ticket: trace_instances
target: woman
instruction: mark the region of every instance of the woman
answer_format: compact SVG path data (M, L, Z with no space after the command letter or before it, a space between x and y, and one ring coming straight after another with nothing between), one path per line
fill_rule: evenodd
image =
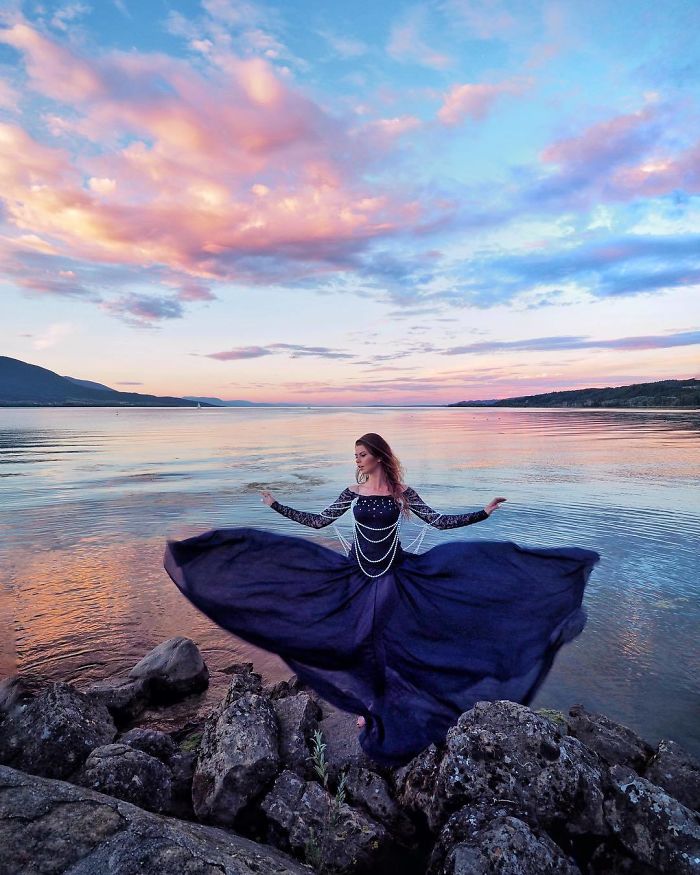
M399 536L401 525L411 512L436 529L458 528L485 520L507 499L497 496L480 511L450 515L434 512L402 478L401 465L384 438L369 432L355 442L356 484L348 487L321 513L307 513L281 504L265 489L261 500L280 514L315 529L330 525L352 507L354 538L346 556L305 539L251 528L218 529L181 541L168 541L163 565L175 583L198 608L224 628L257 645L279 654L298 677L336 707L362 716L359 741L366 754L383 765L401 766L432 742L441 743L449 727L478 700L508 699L528 705L548 673L559 648L582 631L587 617L581 605L584 588L600 554L581 548L527 548L508 541L451 541L417 554L403 550Z

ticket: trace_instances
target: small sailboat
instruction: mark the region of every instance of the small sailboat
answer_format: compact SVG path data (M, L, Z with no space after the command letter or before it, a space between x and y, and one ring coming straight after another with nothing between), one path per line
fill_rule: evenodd
M202 406L200 402L197 402L197 409L202 409Z

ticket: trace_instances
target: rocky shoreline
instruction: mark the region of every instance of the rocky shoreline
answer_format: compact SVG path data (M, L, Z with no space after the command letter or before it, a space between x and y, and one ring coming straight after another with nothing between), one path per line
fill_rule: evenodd
M401 769L388 769L369 760L358 745L354 716L338 712L295 679L267 686L249 663L232 665L214 685L195 642L176 636L153 649L126 676L84 687L17 675L0 681L0 875L67 873L74 875L197 875L271 873L386 873L441 875L549 875L640 875L700 873L700 764L671 739L652 747L628 728L574 704L567 713L525 707L509 701L477 702L450 730L444 744L429 747ZM211 688L224 692L216 699L206 697Z

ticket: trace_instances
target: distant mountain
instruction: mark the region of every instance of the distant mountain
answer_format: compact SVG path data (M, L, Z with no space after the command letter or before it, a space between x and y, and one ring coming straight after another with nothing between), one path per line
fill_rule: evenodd
M268 407L291 406L305 406L307 405L279 402L280 403L262 402L254 402L243 400L224 400L215 397L197 396L184 396L189 400L197 402L207 403L213 406L228 407Z
M494 401L463 401L445 405L449 407L463 406L468 407L480 406L503 407L564 407L587 408L623 407L634 408L659 407L689 409L700 409L700 380L694 379L685 380L669 380L615 387L593 388L552 392L534 395L520 396Z
M90 387L102 390L110 391L116 391L112 389L112 388L100 383L92 381L87 380L83 380L63 375L67 379L71 380L73 382L85 387Z
M0 407L17 406L112 406L135 407L161 406L176 407L195 407L196 403L183 398L116 391L100 384L65 377L47 369L5 356L0 356Z

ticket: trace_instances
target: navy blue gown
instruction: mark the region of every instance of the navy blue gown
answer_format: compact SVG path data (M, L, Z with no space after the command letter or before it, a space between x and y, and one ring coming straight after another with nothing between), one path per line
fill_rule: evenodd
M260 647L278 654L301 680L334 706L366 718L358 740L368 756L382 765L401 766L431 743L440 743L461 714L479 700L506 699L528 705L546 677L559 648L581 632L588 616L581 603L589 575L601 556L595 551L577 547L524 547L510 541L454 540L415 554L403 549L399 535L402 518L396 501L387 495L361 495L347 488L322 513L308 513L274 502L270 507L289 518L312 528L326 527L351 508L355 536L348 556L304 538L247 527L215 529L180 541L167 540L163 566L185 597L219 626ZM423 521L439 529L457 528L489 519L485 511L448 515L436 513L408 486L403 495L410 508Z

